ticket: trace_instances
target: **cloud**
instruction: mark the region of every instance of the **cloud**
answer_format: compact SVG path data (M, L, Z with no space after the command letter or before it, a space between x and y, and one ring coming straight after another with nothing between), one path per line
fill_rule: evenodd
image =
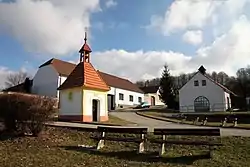
M33 77L35 74L37 70L37 68L33 66L30 62L26 61L21 65L21 67L19 69L15 70L9 68L4 66L0 66L0 90L6 88L6 86L5 82L7 81L7 77L11 74L13 74L17 73L21 71L22 72L24 72L28 74L28 77L30 77L30 79L33 79Z
M108 8L113 7L117 5L117 4L118 3L113 0L107 0L105 4L106 7Z
M172 70L173 74L179 73L181 69L181 71L190 71L190 67L185 67L185 65L191 58L180 53L161 51L163 52L157 51L149 51L145 52L141 50L134 52L128 52L124 50L118 50L114 49L109 51L101 52L93 52L91 60L94 66L102 71L113 74L130 79L134 81L141 79L149 79L158 76L160 76L163 65L167 62Z
M146 27L150 29L153 28L159 30L164 35L169 35L178 31L183 30L195 28L199 28L200 29L207 25L215 24L217 23L221 24L223 22L217 22L219 21L228 22L232 21L240 15L245 10L243 10L246 5L250 0L229 0L225 1L203 0L178 0L180 1L175 1L169 6L163 16L159 15L153 15L150 20L150 24Z
M26 50L33 52L45 54L63 55L78 49L82 42L84 33L85 27L90 27L90 17L91 13L95 12L100 11L99 0L84 1L82 0L74 0L74 3L68 0L17 0L13 2L0 2L0 30L8 33L22 43Z
M201 44L203 40L203 35L201 30L198 30L194 31L188 31L184 34L182 38L183 38L183 41L190 44L195 45Z
M13 73L15 72L6 67L0 66L0 90L5 88L5 83L9 74Z
M92 62L96 68L108 73L114 74L123 77L136 81L142 79L150 79L154 77L160 77L163 66L166 62L169 65L170 71L173 75L177 75L181 73L187 73L197 71L200 65L204 65L208 72L217 71L223 71L232 76L235 75L237 70L250 64L250 42L248 39L250 35L250 21L244 14L236 20L228 31L215 39L213 43L198 49L195 55L187 55L180 53L169 51L147 51L145 52L141 50L134 52L130 52L123 50L115 50L115 49L103 52L93 52L92 57Z
M197 51L197 55L198 55L194 62L194 64L201 62L205 62L210 65L210 68L216 70L222 70L227 72L232 75L235 74L236 70L241 67L244 67L250 64L250 40L249 42L248 38L250 35L250 22L248 18L244 15L241 15L237 21L235 21L233 25L228 32L223 34L215 39L215 41L209 46L201 48Z

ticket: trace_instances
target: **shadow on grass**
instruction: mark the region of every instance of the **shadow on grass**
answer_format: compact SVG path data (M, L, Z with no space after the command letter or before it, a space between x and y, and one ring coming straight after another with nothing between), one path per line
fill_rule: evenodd
M159 157L157 152L139 154L135 151L115 151L111 152L103 151L99 151L93 148L87 148L76 146L61 146L66 150L77 151L95 155L98 155L106 157L113 157L124 160L142 162L148 162L150 163L155 162L174 163L179 164L192 165L194 161L204 159L210 159L210 155L209 154L195 155L190 156L170 157Z
M13 140L20 137L19 135L4 131L0 131L0 141Z

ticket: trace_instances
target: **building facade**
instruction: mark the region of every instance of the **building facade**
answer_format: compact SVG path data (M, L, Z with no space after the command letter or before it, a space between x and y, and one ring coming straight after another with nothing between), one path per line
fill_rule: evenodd
M56 59L53 58L40 66L38 70L33 79L32 93L40 95L44 95L59 98L60 94L57 88L64 83L67 78L71 73L75 69L76 65L71 63ZM140 104L140 102L144 100L144 91L140 90L138 86L127 79L126 79L109 74L105 73L101 71L97 70L97 72L108 86L110 87L107 97L108 98L107 102L109 111L114 109L127 107L134 106Z
M164 104L160 98L159 87L160 86L146 86L144 87L140 87L140 88L144 93L144 102L146 102L152 106L165 105L165 102Z
M110 89L108 85L107 85L99 74L92 65L90 61L90 56L91 50L87 43L86 34L85 37L85 42L83 46L79 51L80 55L80 62L73 70L64 82L59 86L58 90L60 91L59 94L60 107L59 108L59 120L68 121L93 122L107 121L108 119L107 97L107 93Z
M225 111L231 108L231 101L230 94L234 94L232 92L222 85L216 82L212 79L206 74L206 69L202 66L201 66L198 71L179 91L179 98L180 112L199 112L220 111Z

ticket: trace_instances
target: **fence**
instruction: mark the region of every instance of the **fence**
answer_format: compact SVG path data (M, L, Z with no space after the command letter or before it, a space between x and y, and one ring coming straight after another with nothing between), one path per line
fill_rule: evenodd
M202 108L202 107L199 109L195 108L195 106L193 105L180 106L180 112L200 112L215 111L225 111L230 108L231 108L231 103L227 104L228 103L216 103L212 104L208 107L206 107Z

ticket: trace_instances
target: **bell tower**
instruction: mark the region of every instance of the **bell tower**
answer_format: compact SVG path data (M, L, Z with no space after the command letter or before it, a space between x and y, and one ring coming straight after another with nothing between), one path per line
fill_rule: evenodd
M83 46L82 47L79 51L80 55L80 62L90 62L90 54L92 51L88 44L87 43L87 33L85 30L85 36L84 41L85 41Z

